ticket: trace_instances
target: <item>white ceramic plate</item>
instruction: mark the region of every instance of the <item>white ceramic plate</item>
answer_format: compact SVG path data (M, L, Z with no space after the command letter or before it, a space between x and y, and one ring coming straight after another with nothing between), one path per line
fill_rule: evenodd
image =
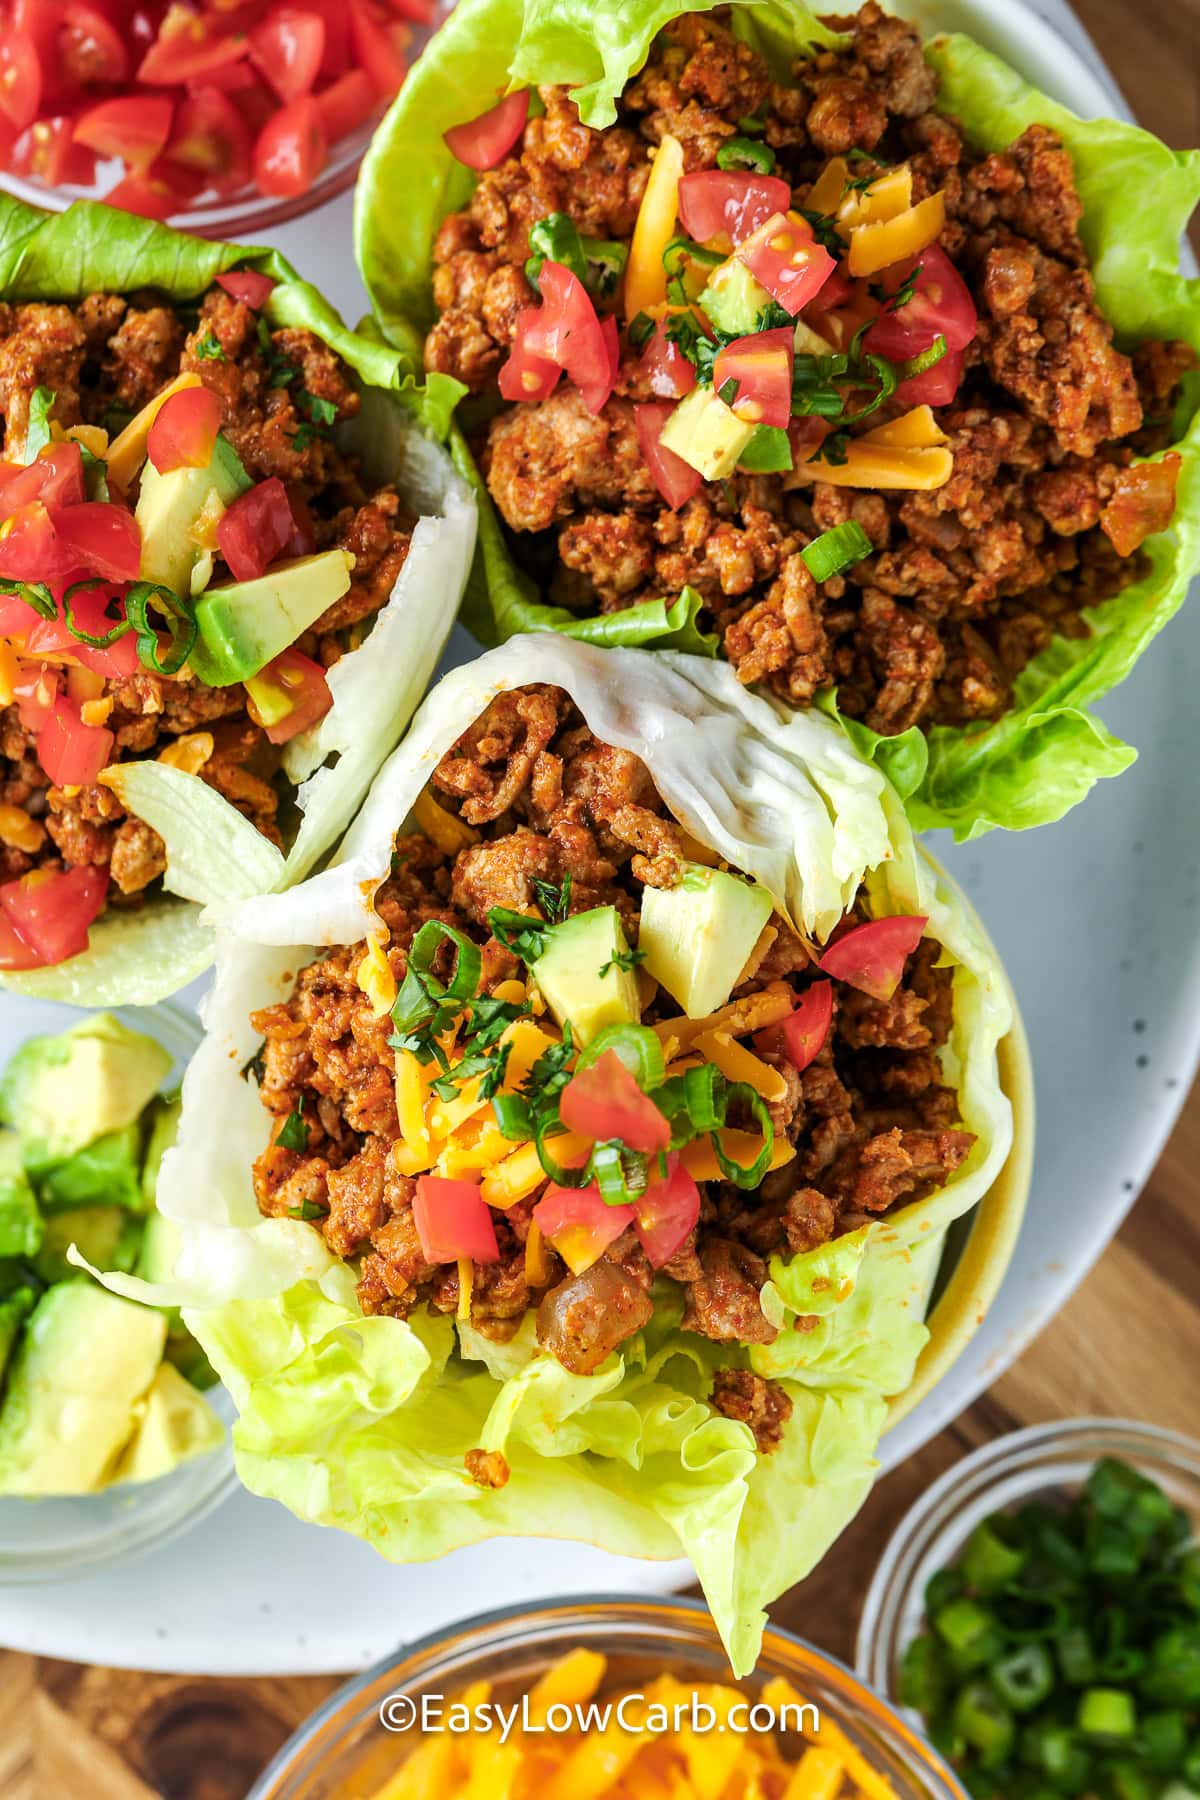
M1121 781L1103 784L1064 824L1018 837L995 834L976 846L936 848L973 898L1005 957L1025 1012L1038 1080L1040 1139L1029 1214L1013 1267L984 1327L949 1376L882 1445L883 1466L895 1466L975 1399L1061 1306L1115 1231L1158 1156L1189 1082L1200 1046L1200 789L1194 770L1193 688L1200 671L1200 613L1185 611L1104 711L1107 723L1141 749L1141 760ZM427 1566L393 1568L356 1541L298 1523L280 1507L242 1493L169 1548L97 1574L34 1590L0 1589L0 1642L32 1652L138 1668L232 1675L338 1671L364 1665L397 1645L487 1604L602 1589L666 1590L688 1579L687 1565L635 1563L569 1544L518 1541L469 1549ZM1033 80L1085 114L1110 113L1122 104L1065 0L1043 0L1037 14L1011 0L910 0L905 9L933 28L957 23L1004 53ZM351 319L364 305L353 275L349 202L343 201L311 219L282 228L274 240L318 280ZM460 632L459 658L471 648Z

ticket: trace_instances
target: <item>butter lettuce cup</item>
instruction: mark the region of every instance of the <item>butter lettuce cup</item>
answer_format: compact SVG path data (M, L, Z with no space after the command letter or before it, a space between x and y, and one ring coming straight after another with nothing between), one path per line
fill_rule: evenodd
M346 326L321 295L275 252L201 240L98 204L80 202L52 216L0 195L0 722L0 983L28 994L89 1004L148 1004L177 990L211 963L212 934L199 923L202 906L295 883L334 846L417 706L454 619L474 546L476 503L436 439L453 389L436 380L416 390L395 350Z
M237 1487L227 1427L233 1408L176 1312L131 1302L106 1292L71 1261L70 1246L79 1242L95 1260L148 1275L170 1269L173 1228L154 1207L161 1157L177 1126L179 1079L200 1034L195 1016L169 1005L96 1014L10 994L5 1000L0 1106L0 1585L61 1581L107 1562L143 1553L193 1525Z
M891 1396L903 1393L929 1335L924 1316L948 1229L991 1191L1010 1157L1014 1121L997 1062L1014 1013L1002 967L960 895L916 848L899 799L833 720L747 693L726 664L680 654L605 649L540 633L499 647L439 682L376 781L334 864L294 889L230 907L163 1200L182 1233L175 1280L150 1291L184 1313L237 1403L236 1452L243 1481L307 1518L357 1533L393 1560L424 1560L466 1543L510 1534L576 1537L647 1559L691 1556L736 1668L753 1666L767 1603L809 1570L866 1496Z
M599 643L707 649L790 707L836 709L905 800L916 828L949 827L961 838L1055 821L1135 756L1092 712L1177 609L1200 562L1198 285L1180 275L1180 236L1200 193L1200 152L1176 153L1132 124L1077 117L964 34L930 38L869 2L828 25L804 7L749 0L718 7L635 0L618 14L568 0L464 0L433 40L374 138L357 192L358 261L381 325L414 366L462 383L451 448L479 494L483 524L470 623L486 642L541 628ZM496 68L510 69L509 92L496 102Z

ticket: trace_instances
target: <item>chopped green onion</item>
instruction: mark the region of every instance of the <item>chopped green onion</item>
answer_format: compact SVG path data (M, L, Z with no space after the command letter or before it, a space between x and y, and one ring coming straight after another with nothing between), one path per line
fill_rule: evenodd
M953 1717L955 1727L969 1745L978 1752L985 1764L994 1765L1008 1755L1017 1737L1014 1718L987 1681L977 1680L967 1684L960 1692L955 1705Z
M0 577L0 592L17 597L32 608L42 618L52 620L57 617L57 605L50 589L46 583L28 583L14 578Z
M568 269L595 298L609 297L618 287L628 253L626 246L615 241L584 238L568 214L559 212L547 215L535 223L529 232L530 255L525 264L526 278L535 291L539 291L539 279L544 262L552 261Z
M1029 1644L993 1663L990 1672L992 1681L1002 1700L1015 1712L1033 1711L1051 1692L1054 1684L1054 1668L1049 1652L1041 1644Z
M931 1716L940 1705L945 1686L944 1673L936 1639L926 1635L913 1639L906 1648L901 1663L899 1690L902 1703L919 1711L926 1716Z
M1188 1735L1186 1718L1179 1709L1146 1714L1141 1721L1138 1734L1140 1751L1152 1767L1161 1773L1168 1774L1181 1765L1188 1751Z
M63 620L76 639L92 648L107 648L126 635L134 627L128 618L115 622L109 631L103 634L90 634L77 625L73 617L72 600L76 594L98 588L111 589L112 584L100 578L89 578L71 584L63 594Z
M629 323L627 329L627 336L632 349L642 349L653 335L656 328L656 321L644 312L638 312Z
M822 582L839 574L872 553L874 548L867 533L856 520L850 519L824 532L801 550L801 557L815 581Z
M746 136L739 136L726 141L717 151L717 165L721 170L752 169L764 174L770 174L775 168L777 159L774 151L766 143L756 142Z
M721 252L709 249L684 235L676 235L668 243L662 254L662 265L669 277L683 274L688 261L711 267L719 266L727 257Z
M648 1027L626 1023L604 1027L579 1055L576 1068L580 1071L592 1066L608 1051L613 1051L633 1075L644 1092L658 1088L664 1080L665 1065L661 1043L656 1033Z
M1059 1635L1056 1647L1058 1662L1064 1681L1071 1686L1085 1686L1094 1680L1096 1673L1096 1662L1089 1634L1084 1626L1074 1626Z
M946 339L940 333L925 350L895 366L898 382L920 375L940 362L947 355L948 347Z
M450 982L439 990L446 999L466 1001L477 993L482 972L482 955L478 946L454 927L439 919L426 922L414 936L408 954L408 966L426 978L430 978L434 961L443 943L451 943L456 951L455 972Z
M1000 1521L985 1520L975 1529L967 1543L961 1562L961 1570L967 1584L983 1595L995 1594L1015 1581L1028 1561L1028 1551L1005 1541L1001 1534L1005 1527Z
M1084 1691L1079 1700L1076 1718L1078 1729L1087 1737L1106 1740L1118 1740L1133 1737L1137 1727L1137 1713L1133 1696L1121 1689L1091 1688Z
M955 1567L948 1567L936 1571L926 1584L923 1597L924 1610L931 1618L964 1593L965 1583L960 1570Z
M125 597L126 617L135 630L137 653L144 667L162 675L175 675L185 664L195 643L198 632L195 609L190 597L185 597L158 583L139 581L130 588ZM151 619L151 608L159 614L169 634L170 647L164 660L159 653L158 628Z
M533 1121L528 1102L522 1095L497 1093L492 1096L492 1106L497 1125L504 1137L509 1140L524 1141L533 1138Z

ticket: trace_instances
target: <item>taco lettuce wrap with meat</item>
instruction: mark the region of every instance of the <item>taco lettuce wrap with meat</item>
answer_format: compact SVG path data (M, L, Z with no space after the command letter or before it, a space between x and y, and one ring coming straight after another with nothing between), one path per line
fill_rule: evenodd
M428 48L373 143L357 193L358 258L380 321L415 369L450 374L467 387L452 445L480 495L483 522L469 616L486 640L546 627L598 642L708 647L791 706L834 705L904 796L916 827L951 826L959 837L1053 821L1134 758L1092 712L1178 607L1200 562L1199 288L1179 274L1179 238L1200 193L1200 152L1176 153L1131 124L1076 118L964 35L920 43L914 28L869 3L837 33L800 6L745 0L720 8L640 1L614 13L566 0L465 0ZM495 104L498 67L511 69L509 96Z
M102 206L80 203L53 217L0 195L0 412L5 423L0 498L0 980L28 991L91 1004L152 1001L174 991L211 963L211 934L199 924L199 906L295 882L337 841L421 697L456 613L474 542L475 501L435 439L456 389L439 382L415 392L395 351L353 330L275 253L204 241Z
M175 1282L156 1296L177 1303L237 1402L237 1461L245 1483L308 1518L362 1535L390 1559L420 1560L493 1535L568 1535L641 1557L691 1556L738 1669L754 1663L766 1603L811 1568L866 1495L888 1400L910 1382L946 1228L987 1193L1007 1158L1013 1127L996 1057L1013 1015L1003 970L957 890L917 851L897 796L833 721L745 691L727 664L534 635L498 648L439 683L379 776L334 865L294 889L232 908L164 1192L183 1244Z

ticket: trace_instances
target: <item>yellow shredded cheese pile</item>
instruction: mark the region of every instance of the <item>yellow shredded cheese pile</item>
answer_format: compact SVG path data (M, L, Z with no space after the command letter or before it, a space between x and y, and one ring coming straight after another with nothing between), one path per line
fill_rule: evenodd
M645 1684L639 1696L605 1689L606 1658L581 1647L555 1663L525 1696L497 1695L507 1719L514 1703L521 1708L507 1733L492 1709L493 1684L482 1679L442 1706L442 1729L424 1735L400 1769L369 1800L899 1800L895 1789L830 1717L822 1715L789 1683L777 1677L753 1695L723 1684L686 1684L666 1673ZM754 1700L775 1713L788 1730L788 1755L775 1731L750 1729L747 1715ZM451 1706L467 1707L481 1728L462 1732L445 1729ZM560 1731L556 1723L576 1707L589 1713L588 1729ZM692 1695L716 1720L711 1729L695 1729L691 1722Z

